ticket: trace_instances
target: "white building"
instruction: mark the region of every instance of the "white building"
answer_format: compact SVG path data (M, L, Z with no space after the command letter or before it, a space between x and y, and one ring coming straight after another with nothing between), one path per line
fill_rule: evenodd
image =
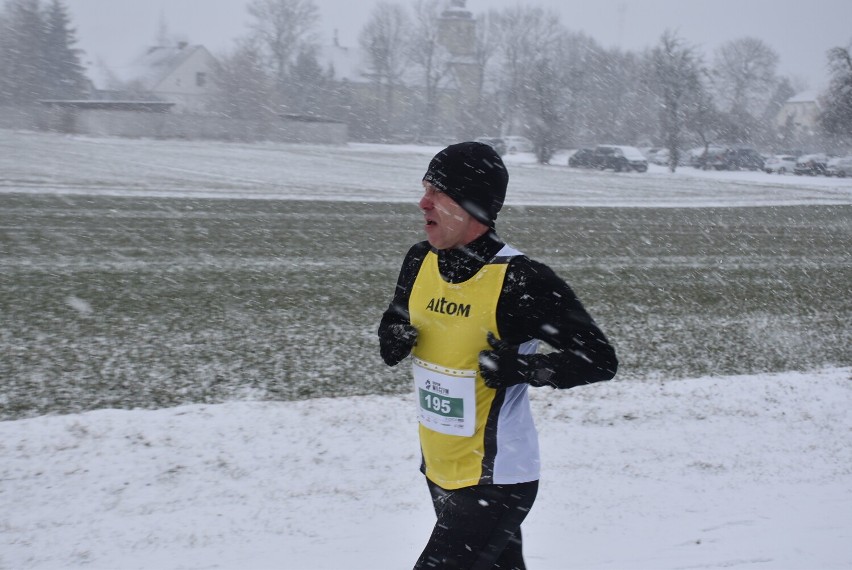
M115 69L111 69L101 77L94 80L95 86L102 94L109 93L111 98L132 99L151 99L174 103L173 111L177 113L198 113L204 110L214 87L212 79L216 60L203 45L191 45L181 42L174 46L159 46L149 48L128 65Z
M797 131L805 133L812 133L816 131L818 126L818 120L820 109L816 91L805 91L790 98L782 107L776 117L776 126L782 129L786 127L790 123L793 128Z

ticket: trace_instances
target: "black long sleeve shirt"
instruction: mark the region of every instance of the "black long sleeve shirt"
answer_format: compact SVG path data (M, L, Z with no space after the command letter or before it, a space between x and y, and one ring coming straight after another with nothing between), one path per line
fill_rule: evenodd
M496 321L500 338L516 346L534 338L547 343L554 351L536 356L535 365L549 370L547 383L557 388L567 388L614 378L618 364L614 349L567 283L544 264L521 255L510 260L496 310ZM384 313L378 329L383 359L391 366L398 364L384 347L393 341L393 325L409 324L408 300L421 264L431 247L426 241L414 245L405 256L392 302ZM505 244L492 230L461 249L436 250L441 277L452 283L460 283L472 278Z

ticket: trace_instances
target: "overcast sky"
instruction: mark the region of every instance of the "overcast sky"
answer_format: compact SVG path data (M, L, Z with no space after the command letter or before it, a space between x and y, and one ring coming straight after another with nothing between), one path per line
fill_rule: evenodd
M780 57L778 71L814 89L823 87L828 78L825 52L832 47L849 46L852 41L852 0L810 0L806 2L785 0L467 0L467 8L474 13L520 4L537 5L555 9L566 27L592 36L605 47L639 50L654 45L665 29L676 29L682 37L699 48L710 60L715 49L726 41L746 37L756 37L765 41ZM171 34L194 44L203 44L215 54L231 50L236 38L246 35L248 18L246 7L250 0L65 0L77 31L78 46L86 52L85 62L101 62L113 67L125 65L145 47L154 44L162 20ZM314 0L320 10L323 40L331 42L335 28L343 45L356 45L359 33L377 0ZM399 0L402 5L410 5L412 0Z

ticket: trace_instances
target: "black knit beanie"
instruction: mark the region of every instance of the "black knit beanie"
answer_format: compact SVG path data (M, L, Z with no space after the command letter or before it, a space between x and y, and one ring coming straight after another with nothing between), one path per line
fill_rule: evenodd
M504 203L509 176L501 157L490 145L476 142L463 142L446 147L434 156L423 179L450 197L477 220L493 228L498 214Z

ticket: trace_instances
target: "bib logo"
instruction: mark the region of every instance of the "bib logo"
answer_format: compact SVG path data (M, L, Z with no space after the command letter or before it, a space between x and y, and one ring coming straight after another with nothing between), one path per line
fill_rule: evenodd
M439 299L432 298L427 305L426 309L437 313L461 316L466 318L470 316L471 305L452 302L449 302L443 297Z

